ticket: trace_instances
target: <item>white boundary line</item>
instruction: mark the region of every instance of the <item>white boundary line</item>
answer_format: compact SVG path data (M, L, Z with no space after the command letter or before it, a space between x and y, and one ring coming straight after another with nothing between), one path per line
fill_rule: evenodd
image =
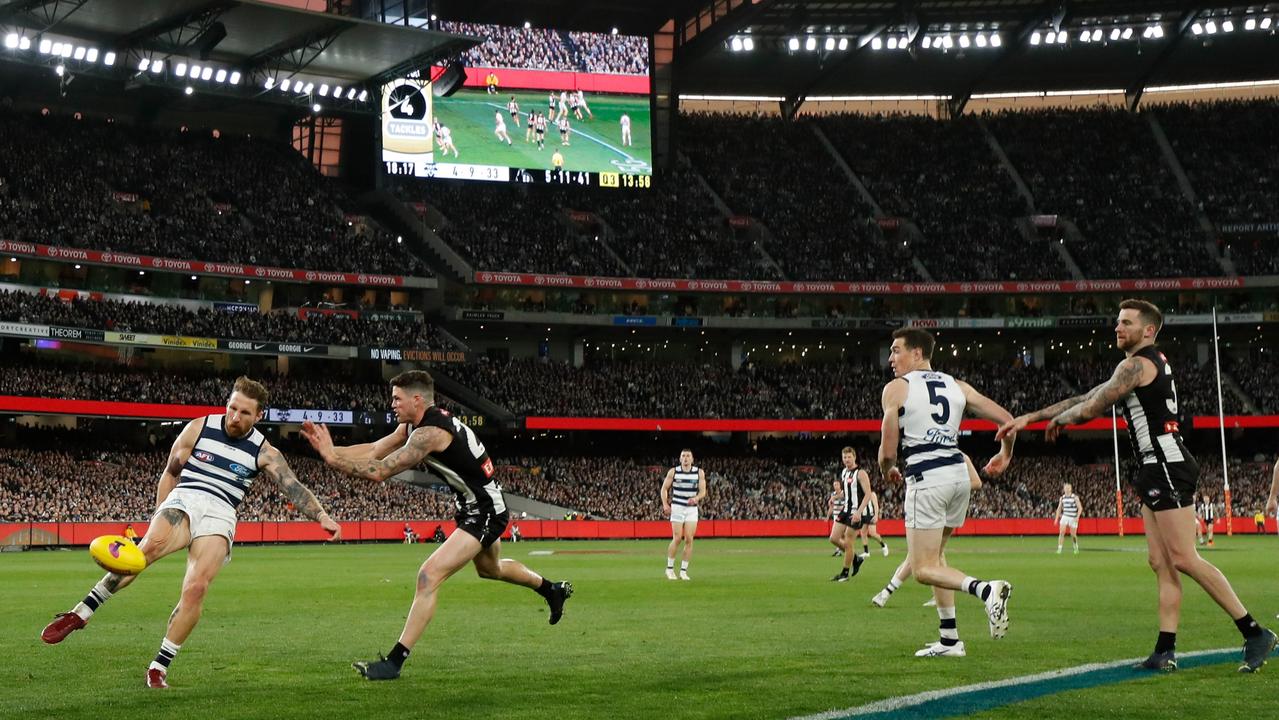
M969 693L1029 684L1041 681L1074 676L1098 670L1113 669L1134 665L1146 658L1131 658L1123 660L1100 663L1094 663L1063 669L940 690L928 691L911 695L891 698L855 707L802 716L795 716L789 720L831 720L905 709L941 699ZM1238 648L1221 648L1177 654L1179 658L1190 658L1226 652L1238 652Z

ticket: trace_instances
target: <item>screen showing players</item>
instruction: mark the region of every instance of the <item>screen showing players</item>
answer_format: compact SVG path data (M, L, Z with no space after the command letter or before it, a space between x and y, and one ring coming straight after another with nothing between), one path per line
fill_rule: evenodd
M485 39L463 56L467 77L462 88L448 98L433 97L432 80L439 77L442 68L423 69L417 76L397 79L382 87L382 154L387 174L505 182L572 184L624 188L649 188L652 172L649 39L643 37L441 21L438 29Z

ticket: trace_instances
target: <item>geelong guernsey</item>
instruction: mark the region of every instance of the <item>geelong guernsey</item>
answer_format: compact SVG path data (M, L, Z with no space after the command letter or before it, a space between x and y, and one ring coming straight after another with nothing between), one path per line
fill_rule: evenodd
M266 437L256 428L243 438L233 439L224 431L224 415L208 415L198 439L188 459L180 471L177 487L201 491L225 502L233 508L238 507L258 474L258 454Z
M688 502L698 493L700 482L699 468L695 465L686 471L680 466L674 466L674 476L671 491L671 505L688 506Z

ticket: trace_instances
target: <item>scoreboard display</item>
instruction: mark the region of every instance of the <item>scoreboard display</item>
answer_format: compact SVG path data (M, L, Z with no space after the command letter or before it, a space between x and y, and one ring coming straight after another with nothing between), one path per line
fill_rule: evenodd
M483 43L464 54L466 77L460 90L448 97L436 97L433 84L443 68L426 68L383 85L381 93L381 136L383 169L388 175L511 183L560 184L622 189L651 188L652 168L650 49L647 37L441 22L440 30L483 38Z

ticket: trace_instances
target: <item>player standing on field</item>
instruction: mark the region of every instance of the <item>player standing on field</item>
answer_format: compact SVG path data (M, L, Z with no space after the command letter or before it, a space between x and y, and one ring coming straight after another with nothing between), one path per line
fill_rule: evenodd
M1206 537L1206 543L1208 547L1214 547L1214 526L1216 518L1216 511L1215 506L1208 493L1203 493L1202 500L1196 508L1196 512L1203 525L1203 533ZM1199 543L1204 545L1204 537L1199 537Z
M966 409L983 418L1002 423L1011 420L1011 414L966 383L931 368L931 357L936 343L932 335L922 329L904 328L894 331L889 361L896 377L885 386L882 397L883 416L879 462L885 478L893 483L906 479L905 522L909 563L916 581L933 587L940 623L940 639L917 652L915 656L965 656L966 650L957 633L954 590L966 591L984 602L992 638L1003 638L1009 625L1007 603L1013 586L1002 580L986 582L969 576L945 563L943 554L950 535L963 524L968 508L971 486L964 455L957 447L960 422ZM994 476L1004 471L1012 459L1014 434L1003 439L1001 450L985 467ZM904 471L898 469L897 448L900 440Z
M683 556L679 572L678 579L687 581L691 579L687 572L691 558L693 542L699 517L699 504L707 494L705 471L693 465L693 454L690 448L680 452L679 464L668 471L662 484L660 495L664 512L671 518L672 538L667 550L666 579L676 580L674 566L675 558L680 542L684 544Z
M844 447L841 452L842 467L840 472L841 510L836 516L832 535L832 539L838 534L841 540L840 548L845 552L841 571L831 579L836 582L845 582L858 573L864 560L855 550L856 531L862 526L867 505L870 499L870 484L868 474L857 466L857 458L855 450L851 447Z
M858 532L862 545L861 558L866 559L869 555L869 538L874 538L879 545L883 556L888 558L889 550L881 535L876 531L879 518L880 506L877 494L872 490L867 494L868 500L863 516L861 527Z
M1077 536L1078 524L1082 511L1082 506L1070 483L1064 483L1063 488L1063 494L1060 499L1055 514L1054 522L1059 526L1059 533L1057 547L1057 555L1062 553L1064 535L1069 527L1071 534L1074 555L1079 553L1079 548Z
M1234 621L1244 640L1242 672L1258 671L1279 640L1273 632L1258 625L1240 601L1225 576L1196 551L1193 533L1193 502L1200 469L1179 435L1178 400L1171 365L1154 344L1164 321L1158 307L1146 301L1130 299L1121 302L1116 325L1116 346L1126 354L1110 379L1086 393L1004 423L996 436L1003 437L1037 421L1049 420L1045 436L1054 441L1064 427L1098 417L1115 404L1121 405L1139 468L1131 483L1141 500L1150 565L1156 576L1159 594L1159 634L1154 651L1140 666L1148 669L1175 670L1175 644L1182 599L1181 573L1192 577Z
M631 131L631 120L628 114L622 113L620 120L622 146L632 146Z
M433 618L440 585L470 562L480 577L528 587L545 599L550 609L549 622L556 625L562 616L564 604L574 591L568 582L551 582L515 560L501 558L500 539L510 519L501 488L494 479L495 468L485 448L470 428L435 404L433 379L426 371L405 371L392 379L392 409L400 425L392 433L374 443L336 447L326 426L306 421L301 432L328 465L352 477L381 481L415 467L438 475L449 485L456 497L456 529L428 558L417 573L416 590L402 633L388 656L379 660L353 663L355 668L369 680L397 679L408 655Z

